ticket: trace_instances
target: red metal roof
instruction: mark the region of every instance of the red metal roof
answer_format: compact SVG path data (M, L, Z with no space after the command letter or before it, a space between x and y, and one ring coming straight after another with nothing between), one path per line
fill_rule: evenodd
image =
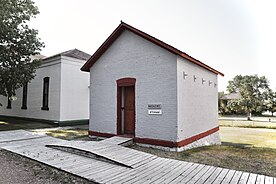
M105 41L98 49L89 59L82 67L81 70L89 72L91 67L112 44L121 34L124 30L126 30L130 31L135 34L140 36L149 41L169 51L186 59L191 62L204 68L214 73L224 76L224 74L218 71L203 63L198 60L179 50L156 38L151 36L146 33L139 30L123 22L122 22Z

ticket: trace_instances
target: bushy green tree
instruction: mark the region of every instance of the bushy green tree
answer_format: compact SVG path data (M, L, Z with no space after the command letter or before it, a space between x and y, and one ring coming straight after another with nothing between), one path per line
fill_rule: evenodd
M251 113L261 113L265 110L264 105L264 103L267 97L266 93L267 94L269 90L268 79L263 76L260 77L256 75L247 75L243 76L241 75L237 75L230 81L228 83L227 89L229 93L240 93L240 97L239 99L231 100L232 101L229 105L231 106L232 110L234 110L238 112L243 112L247 113L249 120L251 117Z
M266 110L267 110L272 113L272 117L274 114L275 111L276 113L276 92L274 92L271 90L270 89L267 95L267 99L265 104Z
M27 23L30 19L34 17L39 13L38 9L31 0L0 0L0 95L2 95L10 97L15 95L15 90L21 87L35 77L35 70L39 65L39 61L31 61L30 55L38 54L41 49L44 45L37 36L38 35L38 31L29 27Z

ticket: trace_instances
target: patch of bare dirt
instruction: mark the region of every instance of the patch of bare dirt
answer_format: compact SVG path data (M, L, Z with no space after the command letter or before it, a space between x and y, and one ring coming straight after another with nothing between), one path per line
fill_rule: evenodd
M0 183L7 184L7 183L12 184L69 184L89 184L94 183L87 180L67 173L40 163L21 156L5 150L0 150Z

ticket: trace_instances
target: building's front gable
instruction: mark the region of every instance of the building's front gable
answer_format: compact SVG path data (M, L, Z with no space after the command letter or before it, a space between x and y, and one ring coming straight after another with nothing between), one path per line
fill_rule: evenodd
M135 92L136 118L135 133L137 137L145 137L149 138L170 140L172 141L176 139L176 119L177 115L176 86L176 55L171 53L166 50L131 32L126 30L113 43L91 68L90 73L90 99L91 103L90 108L90 131L103 132L113 134L117 134L117 87L116 80L124 78L136 78ZM162 104L162 115L148 115L148 105L153 103L158 103Z

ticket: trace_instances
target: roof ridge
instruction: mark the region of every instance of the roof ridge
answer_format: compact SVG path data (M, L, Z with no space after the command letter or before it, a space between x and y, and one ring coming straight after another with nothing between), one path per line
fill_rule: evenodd
M89 72L90 71L90 67L94 66L93 65L101 56L112 44L121 34L125 29L126 29L139 36L163 48L169 51L186 59L191 62L204 68L214 73L224 76L224 74L218 71L198 60L176 48L168 44L163 41L156 38L122 21L119 25L105 41L89 59L82 67L81 70Z
M74 48L75 49L72 49L62 52L59 53L45 58L42 60L52 58L58 56L64 56L76 58L76 59L87 60L89 59L91 55L88 54L78 49Z

